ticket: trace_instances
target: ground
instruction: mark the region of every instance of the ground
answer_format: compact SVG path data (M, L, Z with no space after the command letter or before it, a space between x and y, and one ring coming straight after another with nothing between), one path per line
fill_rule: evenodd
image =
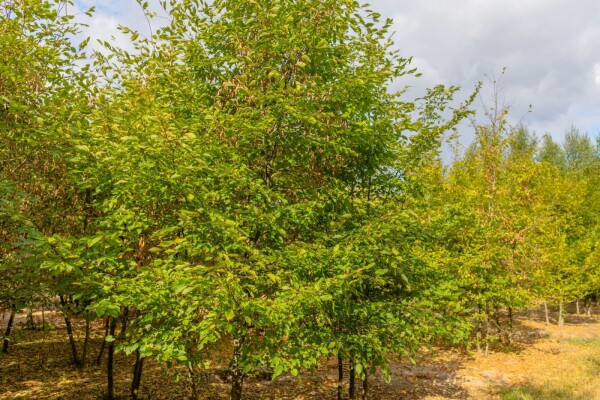
M392 380L388 385L379 377L371 377L368 397L374 400L395 399L442 400L446 399L505 400L600 400L600 317L569 316L564 327L546 326L537 314L519 315L514 347L493 350L487 355L468 352L464 349L435 348L433 352L421 355L416 366L403 363L392 363ZM102 324L94 326L91 353L85 368L81 371L70 364L68 341L60 316L46 313L45 318L53 328L49 330L25 330L24 316L18 317L10 354L0 356L0 400L19 399L89 400L102 398L105 387L105 372L106 354L100 367L95 362L101 342ZM286 399L309 400L336 399L336 364L332 361L318 370L304 375L299 379L284 375L273 381L257 377L247 380L245 388L245 399ZM188 394L184 380L174 382L172 374L149 361L145 367L140 398L146 400L169 399L186 399ZM119 352L116 359L116 391L120 399L127 399L134 359ZM212 376L200 389L202 399L227 399L228 382ZM83 327L81 321L75 323L79 341L83 333ZM0 328L4 329L8 315L0 321Z

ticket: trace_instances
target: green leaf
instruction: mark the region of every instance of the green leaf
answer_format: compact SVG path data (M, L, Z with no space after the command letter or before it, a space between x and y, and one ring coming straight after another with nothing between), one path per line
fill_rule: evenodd
M280 363L274 366L274 370L273 374L272 379L274 379L280 375L284 372L284 365Z

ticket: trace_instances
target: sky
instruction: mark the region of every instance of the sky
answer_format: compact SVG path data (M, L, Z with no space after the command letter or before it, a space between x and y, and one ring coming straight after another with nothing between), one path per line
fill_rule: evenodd
M396 84L410 86L412 95L423 93L426 88L441 84L461 86L462 97L467 97L480 81L485 84L476 105L491 103L491 81L499 78L500 102L510 108L510 123L523 123L540 136L548 132L558 141L572 125L594 137L600 133L600 0L370 0L371 9L381 13L383 18L393 18L394 43L404 57L412 57L412 64L422 74L421 78L410 78ZM118 37L117 25L123 25L138 29L142 35L149 32L148 24L135 0L76 0L76 7L80 10L96 5L96 12L86 33L94 38L109 40L113 35L120 46L127 46L126 41ZM148 0L151 7L158 5L158 0Z

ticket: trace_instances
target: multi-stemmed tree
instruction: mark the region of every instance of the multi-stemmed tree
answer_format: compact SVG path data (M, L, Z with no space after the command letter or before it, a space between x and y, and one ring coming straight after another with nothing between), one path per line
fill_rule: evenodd
M386 356L393 351L411 353L421 341L436 335L431 325L422 329L418 325L434 320L432 303L422 311L419 300L437 281L410 251L410 244L423 234L398 202L407 195L401 176L409 169L400 162L437 146L441 133L455 124L466 111L460 107L449 121L442 121L436 110L448 102L454 90L434 89L418 104L403 101L386 86L409 72L408 61L391 50L387 31L391 21L379 22L379 15L352 2L196 1L164 4L173 21L149 39L130 31L136 53L109 48L111 55L98 55L98 65L108 85L94 94L83 150L87 159L82 181L95 182L96 231L78 254L95 268L93 281L102 282L103 295L90 307L100 314L119 316L124 307L135 311L125 349L166 362L185 364L193 384L195 371L210 361L211 350L226 339L231 353L224 361L232 380L231 398L240 399L244 377L259 366L269 366L275 375L318 365L321 357L333 354L350 359L351 369L363 377L373 368L385 366Z

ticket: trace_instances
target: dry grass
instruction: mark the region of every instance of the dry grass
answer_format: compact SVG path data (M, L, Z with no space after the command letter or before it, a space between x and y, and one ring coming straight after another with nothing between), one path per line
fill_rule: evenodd
M558 339L557 344L563 349L568 351L557 354L557 359L550 362L540 363L540 367L532 369L529 378L529 382L523 385L500 389L501 400L595 400L600 399L600 338L585 338L575 337L571 339Z
M466 353L456 349L438 349L435 353L422 355L417 366L401 363L392 363L392 382L386 385L380 377L373 377L370 382L371 400L394 399L446 400L453 399L498 400L600 400L600 326L595 319L571 317L564 328L549 327L534 318L523 318L518 321L517 346L487 355ZM54 330L32 331L17 327L10 355L0 355L0 400L25 399L84 400L101 399L105 390L105 355L103 365L95 366L95 359L101 344L102 327L98 324L94 326L89 362L83 371L71 366L68 342L60 317L54 317ZM249 379L245 386L245 399L281 399L318 400L335 398L336 368L332 359L319 370L304 374L301 380L285 375L274 381L257 378ZM184 381L174 382L172 371L167 371L149 360L145 366L141 392L141 399L187 399L188 392ZM122 400L127 398L134 359L119 352L116 358L116 391ZM209 379L202 388L202 399L226 399L229 384L215 377ZM83 327L80 321L76 325L77 338L81 347ZM0 319L0 329L6 321Z

